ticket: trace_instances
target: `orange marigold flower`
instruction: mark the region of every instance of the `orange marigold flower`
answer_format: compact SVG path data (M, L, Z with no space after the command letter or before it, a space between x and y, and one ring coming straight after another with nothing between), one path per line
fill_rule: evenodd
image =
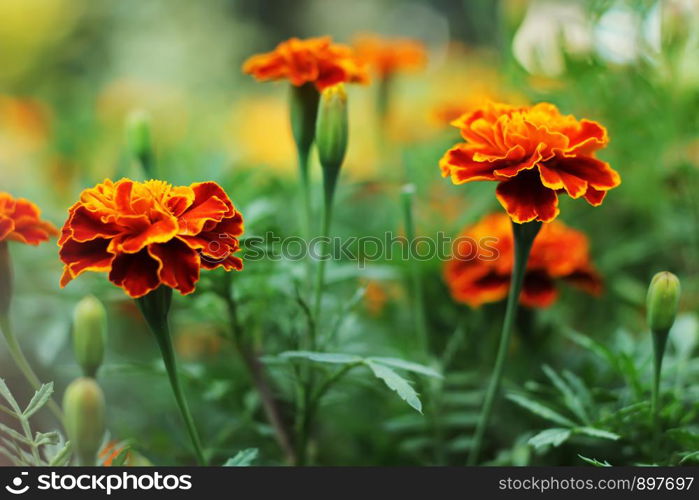
M509 291L514 255L514 244L510 220L504 213L490 214L473 226L466 229L456 241L454 256L444 265L444 277L455 300L474 307L504 299ZM602 280L590 262L588 239L582 232L570 228L557 220L543 226L533 244L524 279L520 303L530 307L548 307L557 299L556 280L562 279L594 295L600 294L602 290Z
M58 236L58 230L53 224L40 218L41 213L38 207L28 200L21 198L15 199L8 193L0 192L0 242L6 241L16 241L32 245L37 245L48 240L50 236Z
M368 64L382 77L386 77L396 72L404 70L418 70L425 66L427 59L427 55L424 45L417 40L403 39L385 39L372 35L363 35L356 38L353 45L359 58Z
M108 272L110 281L123 289L130 297L137 298L145 295L162 284L186 294L193 292L201 270L223 267L227 270L242 270L242 260L233 254L240 249L237 237L243 233L243 219L222 188L213 181L174 187L164 181L152 180L141 183L126 179L113 182L107 179L102 183L83 191L79 201L71 207L59 241L61 261L65 264L61 283L62 287L85 271Z
M246 60L243 66L243 71L261 81L288 79L294 86L300 86L306 83L313 83L320 92L327 87L343 82L354 83L368 83L369 79L368 73L364 65L355 55L353 50L345 45L333 43L331 38L327 36L302 40L297 38L292 38L279 44L273 51L255 55Z
M607 145L608 139L606 129L595 121L577 119L571 115L562 115L553 104L542 103L529 107L516 107L492 102L453 121L452 125L461 129L461 133L466 142L456 145L441 158L440 165L443 177L450 176L454 184L483 180L499 182L496 192L497 198L515 223L534 221L551 222L558 214L558 194L565 192L573 198L583 197L593 206L601 205L607 191L621 184L620 176L608 164L595 157L595 152Z

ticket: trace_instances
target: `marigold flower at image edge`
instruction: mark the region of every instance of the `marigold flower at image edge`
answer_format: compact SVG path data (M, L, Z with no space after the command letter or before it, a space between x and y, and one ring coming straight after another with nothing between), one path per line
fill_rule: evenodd
M0 242L7 241L15 241L31 245L37 245L48 240L50 236L56 236L60 233L53 224L40 218L41 212L35 204L23 198L14 198L8 193L0 192Z
M454 300L476 307L486 303L499 301L505 298L509 292L514 256L514 245L510 219L505 213L487 215L479 222L463 232L454 257L444 264L444 277ZM557 297L556 280L563 280L593 295L598 295L602 290L602 280L590 262L588 240L582 232L570 228L558 221L543 225L533 245L525 274L520 301L524 306L541 308L552 305Z
M417 70L423 68L427 61L427 55L424 45L417 40L405 39L385 39L372 35L361 35L354 40L353 46L358 57L369 65L382 77L387 77L399 71Z
M193 292L201 270L223 267L227 270L242 270L242 260L233 254L240 249L237 237L243 233L243 219L221 187L214 182L195 183L188 186L172 186L163 181L153 180L140 183L125 178L115 182L109 180L83 191L78 202L71 207L59 241L61 261L65 264L61 283L62 287L85 271L109 272L109 280L134 298L142 297L162 284L186 294Z
M369 77L366 67L355 55L352 48L341 44L333 43L331 37L323 37L304 39L292 38L279 44L273 51L255 55L246 60L243 66L243 71L261 81L288 79L294 86L300 86L306 83L313 83L319 91L338 83L368 83Z
M460 129L465 142L457 145L448 151L439 162L443 177L450 176L453 183L458 184L474 181L498 181L496 197L515 223L534 221L550 222L559 214L558 195L564 193L573 198L584 197L593 207L601 204L607 192L621 183L620 176L608 164L595 157L595 152L607 145L608 139L606 129L596 122L584 119L579 121L571 115L562 115L553 104L540 103L530 107L516 107L495 103L488 104L455 120L452 124Z

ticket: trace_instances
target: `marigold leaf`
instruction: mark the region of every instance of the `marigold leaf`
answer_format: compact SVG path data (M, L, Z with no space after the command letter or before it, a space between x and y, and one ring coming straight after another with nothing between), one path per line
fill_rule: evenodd
M443 378L441 374L432 368L412 362L396 358L386 357L370 357L366 360L372 361L395 368L397 368L436 378Z
M364 361L361 357L354 355L339 353L329 353L306 351L287 351L279 354L279 357L284 358L289 358L306 359L312 361L324 363L340 364L358 363Z
M528 443L536 449L551 445L557 447L568 439L571 434L571 430L564 428L551 428L540 432L528 440Z
M246 467L251 465L253 461L257 458L259 451L257 448L248 448L238 452L235 456L227 460L224 464L224 466L229 467Z
M510 394L506 397L520 406L545 419L564 426L571 427L575 426L574 422L548 407L540 403L527 398L524 396L516 394Z
M368 360L364 362L372 371L376 377L382 380L390 389L394 391L413 408L422 414L422 404L417 393L413 388L408 381L403 378L390 368L384 365Z
M63 466L68 464L70 460L71 456L72 446L70 441L67 441L63 447L52 457L49 463L50 466Z
M611 467L612 465L608 462L606 460L603 462L593 458L589 458L582 455L578 454L578 457L585 462L596 467Z
M575 433L580 434L584 434L593 437L612 440L617 440L621 438L621 436L612 432L607 431L600 429L592 427L581 427L574 429Z
M23 413L24 417L28 419L43 407L48 401L53 393L53 382L51 382L42 385L32 398Z

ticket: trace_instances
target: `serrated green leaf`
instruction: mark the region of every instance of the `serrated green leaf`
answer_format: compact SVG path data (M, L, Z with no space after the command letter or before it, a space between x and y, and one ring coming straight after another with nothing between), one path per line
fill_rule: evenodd
M510 394L506 397L520 406L545 419L564 426L571 427L575 426L574 422L548 407L538 402L517 394Z
M594 413L593 400L591 393L584 380L575 374L567 370L563 370L562 375L579 399L585 409L587 414Z
M589 417L581 400L574 392L570 386L548 365L543 365L542 369L549 379L561 394L566 407L583 423L589 423L590 421Z
M551 428L540 432L528 440L528 443L535 448L538 449L545 446L552 446L556 447L563 443L570 437L571 433L570 429L562 428Z
M49 463L50 466L63 466L68 464L70 460L71 456L72 446L70 442L71 441L67 441L61 450L58 451L51 459Z
M604 462L600 462L599 460L593 458L589 458L579 454L577 456L585 462L596 467L611 467L612 465L608 462L605 460Z
M54 445L59 443L60 439L60 435L55 431L51 431L53 432L43 433L37 432L34 439L34 443L36 447L47 445Z
M680 460L679 464L683 464L690 461L699 463L699 451L695 451L691 452L687 452L683 454L683 458Z
M611 440L617 440L621 438L621 436L617 434L597 428L587 426L585 427L574 428L575 433L579 434L583 434L594 437Z
M8 403L14 412L18 415L22 413L20 408L18 404L6 384L4 379L0 378L0 394Z
M257 458L259 452L257 448L249 448L239 452L233 457L227 460L224 464L224 466L229 467L246 467L251 465L253 461Z
M390 389L394 391L413 408L422 414L422 404L417 393L407 381L390 368L384 365L367 360L365 363L372 371L375 376L383 381Z
M405 370L436 378L442 378L441 374L432 368L412 362L396 358L386 357L369 357L367 360L390 366L391 367Z
M53 382L51 382L42 385L32 398L23 413L24 417L28 419L43 407L48 401L53 393Z
M280 354L278 357L290 359L305 359L316 362L336 364L343 364L358 363L364 360L359 356L349 354L337 353L329 353L305 351L287 351Z

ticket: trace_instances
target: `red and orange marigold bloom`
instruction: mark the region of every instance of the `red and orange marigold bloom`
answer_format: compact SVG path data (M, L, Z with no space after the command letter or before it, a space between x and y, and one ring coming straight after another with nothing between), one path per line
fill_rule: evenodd
M454 256L444 265L444 277L454 299L474 307L506 298L509 290L514 259L514 244L510 219L504 213L490 214L473 226L466 229L456 242ZM530 307L548 307L557 299L556 280L564 280L596 296L602 291L602 280L590 262L588 239L582 232L570 228L558 221L543 225L534 242L525 273L520 303Z
M355 39L353 45L358 57L365 62L379 75L384 78L400 71L408 71L421 69L426 65L427 55L424 45L417 40L405 39L385 39L372 35L363 35Z
M584 119L579 121L571 115L562 115L553 104L540 103L530 107L516 107L491 102L476 110L465 114L451 123L460 129L465 142L458 144L447 152L439 162L443 177L450 176L454 184L485 180L499 182L496 192L497 198L514 222L521 223L536 220L549 223L559 214L558 195L564 193L573 198L583 197L593 206L601 205L607 191L621 184L620 175L607 164L595 157L596 151L606 146L608 139L606 129L596 122Z
M58 230L53 224L40 218L41 213L38 207L28 200L21 198L15 199L8 193L0 192L0 242L7 241L16 241L31 245L37 245L48 240L50 236L58 236Z
M338 83L368 83L369 77L366 67L355 55L353 49L346 45L334 43L329 36L322 37L305 39L292 38L279 44L273 51L255 55L246 60L243 66L243 72L253 75L256 79L262 81L288 79L294 86L299 86L313 82L319 91Z
M243 233L243 219L222 188L214 182L195 183L188 186L172 186L164 181L152 180L141 183L126 178L115 182L109 180L83 191L78 202L71 207L59 241L60 250L59 254L64 266L61 282L62 287L85 271L108 272L110 281L121 288L132 298L141 297L163 284L186 294L193 292L202 268L211 269L223 267L227 270L242 270L242 260L233 254L240 249L238 238Z

